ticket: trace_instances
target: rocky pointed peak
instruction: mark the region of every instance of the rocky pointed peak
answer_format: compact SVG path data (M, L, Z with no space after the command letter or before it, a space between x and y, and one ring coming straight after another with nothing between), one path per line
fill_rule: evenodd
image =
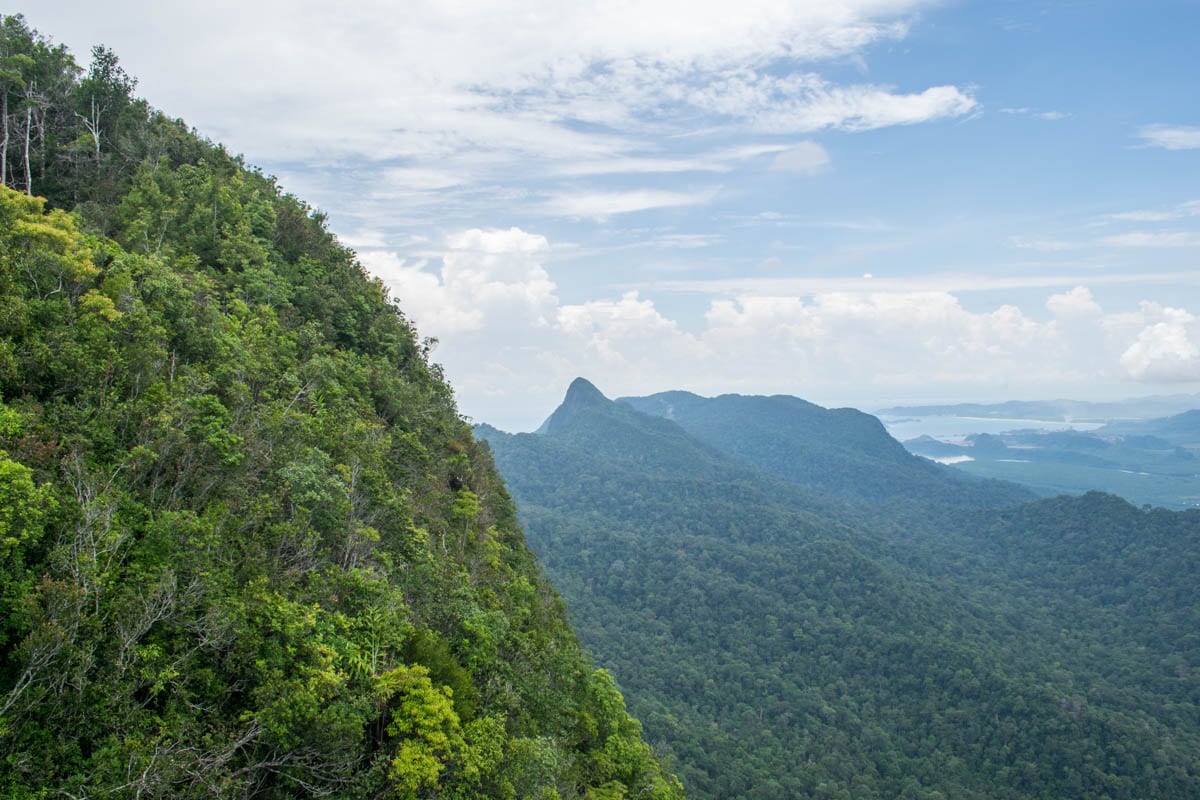
M580 413L589 409L600 409L612 405L612 401L605 396L590 382L584 378L578 376L569 386L563 401L560 405L542 425L537 432L542 434L551 433L559 429Z
M582 377L576 377L569 386L562 405L569 406L607 404L611 401L606 397L590 382Z

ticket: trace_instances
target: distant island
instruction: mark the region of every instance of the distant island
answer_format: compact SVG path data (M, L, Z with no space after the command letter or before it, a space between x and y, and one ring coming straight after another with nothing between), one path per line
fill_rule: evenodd
M1173 395L1159 395L1113 401L1085 401L1064 399L1029 401L1009 401L997 403L967 403L932 405L895 406L879 409L875 413L882 417L906 417L951 416L969 418L1089 422L1107 422L1124 419L1145 419L1170 416L1200 407L1200 394L1177 394Z

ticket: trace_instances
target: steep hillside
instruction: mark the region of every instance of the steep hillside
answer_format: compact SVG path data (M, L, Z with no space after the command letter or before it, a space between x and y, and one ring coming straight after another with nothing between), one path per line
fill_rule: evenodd
M1200 788L1200 727L1188 716L1200 700L1192 669L1195 641L1186 631L1200 622L1189 576L1200 564L1200 516L1143 512L1104 494L997 509L908 502L890 515L886 501L869 514L768 474L711 448L668 419L645 416L577 381L541 433L512 435L481 428L518 503L531 542L565 596L585 643L618 675L653 744L676 755L679 773L693 796L708 798L848 797L891 798L1192 797ZM836 434L824 431L824 446L836 447Z
M273 181L130 96L133 85L110 52L98 50L82 79L70 56L7 16L1 32L10 114L30 81L43 88L43 137L29 150L10 140L5 183L50 195L50 202L0 186L0 797L231 797L678 798L683 792L652 756L608 675L591 667L569 626L557 593L541 578L487 450L472 438L437 367L381 284L369 278L303 202L280 193ZM95 141L85 137L76 108L97 108Z

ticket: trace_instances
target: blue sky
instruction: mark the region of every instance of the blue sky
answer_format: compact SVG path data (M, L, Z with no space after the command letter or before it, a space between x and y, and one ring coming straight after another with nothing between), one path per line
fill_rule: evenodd
M572 377L583 374L612 396L685 388L705 394L787 392L819 403L874 408L906 401L1070 397L1095 400L1200 389L1200 112L1197 2L914 2L907 0L562 3L545 0L322 3L91 4L46 0L24 11L30 24L85 56L94 42L112 46L149 101L241 153L328 214L333 228L387 284L423 335L432 336L465 415L509 429L530 429L551 411Z

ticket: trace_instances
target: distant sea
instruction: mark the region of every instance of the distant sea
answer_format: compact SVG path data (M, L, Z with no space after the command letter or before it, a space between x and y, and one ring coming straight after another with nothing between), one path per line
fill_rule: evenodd
M997 434L1015 430L1067 430L1090 431L1103 427L1103 423L1093 422L1066 422L1061 420L1010 419L950 416L939 415L920 417L879 416L891 436L901 442L925 435L950 443L960 443L970 434L988 433Z

